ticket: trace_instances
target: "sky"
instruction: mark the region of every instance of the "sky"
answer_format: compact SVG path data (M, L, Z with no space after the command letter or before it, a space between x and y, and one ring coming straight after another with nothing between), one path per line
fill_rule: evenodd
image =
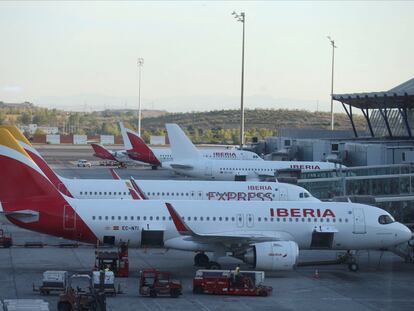
M142 108L179 112L239 108L240 99L242 24L234 19L230 12L246 12L245 69L245 108L283 108L328 111L330 107L331 55L332 51L327 35L334 39L338 47L335 51L335 93L388 90L414 76L414 41L411 36L414 25L414 1L357 2L271 1L254 2L242 1L168 1L142 2L124 1L70 2L2 1L0 5L0 101L9 102L29 101L41 106L83 111L117 108L136 108L138 101L138 57L144 58L141 85ZM336 111L343 112L340 103L335 103Z

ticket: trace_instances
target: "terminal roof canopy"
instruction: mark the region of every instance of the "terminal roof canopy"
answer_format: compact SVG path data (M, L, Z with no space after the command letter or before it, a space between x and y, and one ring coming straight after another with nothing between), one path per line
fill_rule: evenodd
M395 108L414 108L414 78L409 80L387 91L377 92L356 93L342 94L334 94L333 99L357 108L364 109L373 109L386 108L390 109Z

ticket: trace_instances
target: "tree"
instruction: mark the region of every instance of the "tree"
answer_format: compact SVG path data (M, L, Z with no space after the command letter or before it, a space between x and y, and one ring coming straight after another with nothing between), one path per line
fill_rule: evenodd
M6 119L6 115L4 111L2 110L0 110L0 125L5 123Z
M31 123L32 121L32 117L31 113L27 112L23 112L22 114L21 112L20 118L20 122L23 124L27 125Z
M34 134L35 135L45 135L45 133L42 129L38 128L37 128Z

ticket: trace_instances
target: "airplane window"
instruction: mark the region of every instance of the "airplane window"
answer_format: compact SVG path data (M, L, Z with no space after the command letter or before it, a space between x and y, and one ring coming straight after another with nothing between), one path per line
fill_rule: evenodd
M108 216L105 216L105 220L108 220Z
M220 220L218 221L222 221L222 217L217 218Z
M210 217L206 217L206 220L209 221L210 219Z
M190 221L191 219L191 217L187 217L187 221Z
M320 222L323 222L323 218L322 219L321 217Z
M269 219L271 220L269 221L274 222L274 218L273 217Z
M169 192L167 192L167 197L169 194Z
M118 220L121 220L121 216L118 216Z
M286 222L286 218L283 218L283 222Z
M299 220L299 218L295 218L295 221L298 222Z
M235 217L232 217L231 220L232 221L234 222L235 221Z
M153 216L150 216L149 219L150 220L152 221L153 220Z
M292 218L289 218L289 222L292 222Z
M92 195L92 192L90 192L90 195Z
M182 216L182 220L185 220L185 218L186 217Z
M113 192L108 192L108 195L111 195L112 193Z
M187 196L190 194L186 193L186 197Z
M132 216L131 215L130 220L134 220L134 216Z
M164 192L162 192L162 196L164 196Z
M346 224L348 221L347 217L345 220Z
M225 217L225 221L228 221L229 218L227 217Z
M184 193L181 193L181 196L184 196ZM178 193L177 194L178 196Z
M260 222L261 221L261 217L258 217L258 221Z
M310 197L310 194L306 192L304 194L305 199L306 198Z
M166 219L165 215L164 217L163 215L162 220L165 221Z
M140 216L137 216L137 220L140 220Z
M275 219L278 221L276 222L280 222L280 218Z
M155 193L153 191L152 195L155 196Z
M80 194L81 195L84 193L81 191Z
M300 193L299 196L301 198L303 198L303 193Z
M302 222L305 222L305 218L302 218Z
M172 191L171 195L174 196L174 193Z
M101 220L102 220L102 216L99 216L98 219Z
M194 221L197 221L197 217L194 217Z
M170 215L169 218L170 222L172 219Z
M97 192L94 192L95 195L97 195Z
M311 222L311 218L308 218L308 222Z
M111 216L111 219L114 220L115 218L115 216Z
M334 219L333 217L332 222L334 222L335 224L336 220L335 217Z
M120 195L122 195L122 192L117 193Z
M126 191L125 193L124 191L124 195L127 195Z
M94 216L92 216L92 219L95 220L97 218Z
M128 216L124 216L124 220L128 220Z
M328 218L327 217L326 222L330 222L330 219Z
M191 193L191 196L194 196L194 193Z
M213 217L212 220L215 221L216 221L216 217Z
M99 195L102 195L102 192L99 192Z
M159 216L156 216L156 220L159 220Z
M342 222L342 218L338 218L340 219L337 221Z
M314 222L317 222L318 219L316 218L314 218Z
M264 221L267 222L268 218L267 220L267 217L264 217Z
M201 215L200 220L200 221L204 221L202 220L204 219Z

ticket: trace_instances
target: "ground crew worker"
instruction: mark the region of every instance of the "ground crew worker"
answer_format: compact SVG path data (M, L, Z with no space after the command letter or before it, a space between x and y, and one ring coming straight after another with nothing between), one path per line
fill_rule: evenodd
M236 266L234 274L235 278L235 282L237 286L239 286L241 282L241 280L240 267L238 266Z

